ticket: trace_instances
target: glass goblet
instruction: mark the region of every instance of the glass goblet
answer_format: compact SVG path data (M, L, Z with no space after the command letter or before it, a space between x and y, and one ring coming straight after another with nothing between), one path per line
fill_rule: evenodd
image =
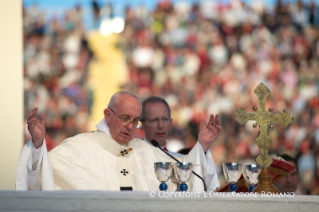
M181 183L179 187L180 191L187 191L188 187L186 183L188 182L191 176L193 168L193 164L191 163L175 163L174 169L176 176L176 177Z
M260 166L256 164L248 164L243 167L243 172L244 178L249 185L249 192L253 192L253 191L258 183L258 177L261 172L262 169L261 166Z
M168 187L166 183L170 177L171 176L172 168L172 163L168 162L156 162L155 164L154 162L154 167L155 173L157 178L161 183L159 187L159 188L161 191L165 191L169 188Z
M237 190L237 186L236 184L240 177L242 172L242 164L238 163L223 163L223 170L226 180L226 181L230 183L229 188L230 191L232 192L236 192Z

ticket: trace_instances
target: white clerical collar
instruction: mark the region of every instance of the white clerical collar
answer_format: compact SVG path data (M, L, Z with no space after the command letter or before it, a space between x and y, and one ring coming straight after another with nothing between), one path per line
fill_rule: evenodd
M100 123L96 125L97 130L105 133L111 137L112 138L112 136L111 136L110 131L108 125L105 120L104 117L100 122Z
M110 152L116 156L121 152L122 152L128 148L126 147L130 145L122 145L118 143L113 139L110 139L114 142L110 142L99 144L105 149L106 149ZM102 119L99 124L96 125L97 130L106 134L110 137L112 138L108 125L105 121L105 119Z

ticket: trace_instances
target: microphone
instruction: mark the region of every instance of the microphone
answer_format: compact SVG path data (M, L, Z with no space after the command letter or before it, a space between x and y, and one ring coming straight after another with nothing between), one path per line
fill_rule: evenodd
M167 152L162 149L159 145L159 144L156 140L152 139L151 142L154 147L157 147L163 152L173 159L179 163L181 163L181 162ZM205 182L203 178L193 171L192 172L193 174L202 180L204 187L204 191L207 192L207 190Z

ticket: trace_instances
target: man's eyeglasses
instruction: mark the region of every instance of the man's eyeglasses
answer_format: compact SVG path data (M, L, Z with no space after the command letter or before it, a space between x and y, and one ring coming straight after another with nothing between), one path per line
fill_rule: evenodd
M133 123L133 127L138 128L140 128L142 126L142 122L139 121L139 118L137 118L130 120L129 118L123 117L118 116L111 108L109 108L121 121L124 125L127 125L131 123L131 122Z

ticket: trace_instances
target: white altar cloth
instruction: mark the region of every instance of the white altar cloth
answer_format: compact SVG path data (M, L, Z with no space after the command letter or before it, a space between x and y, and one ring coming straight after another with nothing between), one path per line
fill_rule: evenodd
M138 212L147 211L181 211L185 212L190 211L215 211L213 212L238 211L246 212L248 211L269 212L271 211L282 212L319 211L319 196L310 196L278 197L246 197L211 197L202 193L192 197L159 197L157 191L155 197L150 197L149 192L133 192L129 191L125 192L105 191L0 191L0 211L140 211Z

